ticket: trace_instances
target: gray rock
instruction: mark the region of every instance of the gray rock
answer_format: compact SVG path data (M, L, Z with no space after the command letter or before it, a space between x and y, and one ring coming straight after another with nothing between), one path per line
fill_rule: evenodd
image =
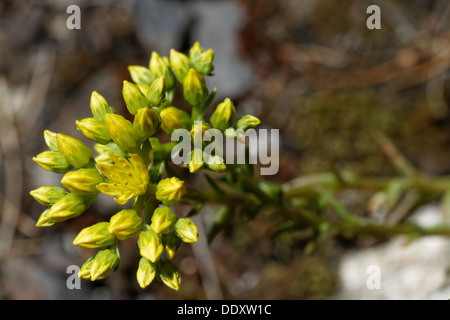
M237 97L253 86L255 82L255 75L249 64L239 56L238 47L238 32L243 16L234 2L221 0L215 1L195 1L183 2L164 0L153 0L149 1L137 0L135 5L136 29L137 35L145 49L149 51L156 51L162 55L168 55L171 48L183 51L188 50L182 46L191 45L198 40L204 49L212 48L215 52L214 77L207 77L208 88L212 89L216 83L219 89L217 98L226 97Z
M408 242L404 236L398 236L384 244L365 249L347 253L340 259L339 270L341 284L337 294L332 298L339 299L387 300L408 299L450 299L450 279L447 273L450 267L450 259L448 259L450 251L450 240L444 237L432 236L421 238L413 242ZM414 215L412 220L422 226L433 226L441 221L442 215L438 207L434 206L425 206Z

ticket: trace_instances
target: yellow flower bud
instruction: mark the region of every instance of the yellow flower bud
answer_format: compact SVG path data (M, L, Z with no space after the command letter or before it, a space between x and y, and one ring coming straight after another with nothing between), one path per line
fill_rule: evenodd
M184 181L180 180L176 177L170 177L172 178L167 178L160 181L157 185L156 198L160 201L166 206L174 205L180 202L182 198L186 193L186 188L184 185Z
M190 218L179 218L175 224L174 227L175 233L176 233L178 237L180 237L182 241L186 243L190 243L198 241L198 232L197 228L193 222Z
M147 94L147 98L149 102L149 104L156 107L161 105L165 101L166 93L166 81L164 76L162 76L154 80L149 89Z
M222 172L227 169L223 158L217 155L213 155L215 156L206 156L205 158L205 162L208 168L216 172Z
M89 139L101 144L106 144L111 141L111 137L108 131L103 123L99 121L94 118L86 118L75 122L78 130L79 130Z
M78 276L81 278L86 279L90 279L91 276L90 271L91 267L96 255L94 253L94 255L88 258L83 264L78 273Z
M145 107L138 110L138 112L134 119L133 125L135 129L139 134L142 139L146 139L155 134L160 127L161 123L161 119L154 111L149 108Z
M134 128L132 123L121 115L113 114L106 114L105 117L105 125L109 132L113 140L122 150L127 151L135 147L139 139L139 134Z
M143 95L146 96L147 96L147 94L150 88L148 85L137 84L137 86L140 90Z
M90 105L91 111L95 119L103 123L105 114L111 113L115 113L114 109L110 106L109 105L104 97L99 94L99 93L95 91L91 93Z
M141 230L143 223L142 219L137 213L134 209L125 209L120 211L114 215L110 218L110 222L108 228L110 234L116 237L120 240L124 240L130 238L134 236Z
M234 119L236 115L236 110L234 105L232 101L227 97L223 102L219 104L214 112L211 116L210 120L213 127L223 131L232 126Z
M88 164L92 157L92 152L84 143L77 139L65 134L58 133L56 137L57 137L57 144L60 151L67 159L70 163L70 164L76 168L80 168Z
M36 227L45 227L54 225L56 222L56 221L51 219L48 217L48 213L50 209L48 209L43 212L42 213L38 219L37 224L36 222Z
M208 91L204 77L199 72L192 68L190 68L183 81L183 90L184 98L192 105L198 105L204 102L208 96Z
M175 85L175 80L172 73L171 72L170 67L170 63L167 57L161 57L157 52L153 51L151 55L151 56L149 64L149 68L152 73L154 79L158 78L159 77L164 76L165 78L167 90L171 90Z
M172 263L167 261L161 260L160 263L160 267L158 273L159 277L163 282L165 285L172 289L176 291L178 291L181 283L181 277L179 272L176 266Z
M164 248L162 241L162 237L152 230L148 229L149 230L143 231L139 234L138 245L140 251L140 255L146 258L154 263L159 260Z
M260 124L260 120L254 116L250 115L246 115L237 119L236 124L236 129L240 129L244 131L244 132L248 129L253 128Z
M50 208L48 214L47 212L47 217L52 220L59 222L62 221L79 216L85 211L85 205L82 197L73 193L69 193L61 198Z
M46 145L48 146L51 151L55 152L59 152L58 146L57 144L56 133L49 130L44 130L44 137Z
M191 63L186 55L171 48L170 53L170 65L173 71L175 76L180 83L183 83L183 81L190 68L192 68L192 67Z
M200 46L199 42L195 42L191 48L189 52L189 58L193 65L196 70L203 75L207 75L211 73L213 69L214 51L211 49L204 51L202 47Z
M190 135L194 142L194 143L198 141L199 138L201 144L203 140L207 140L210 141L211 137L211 136L207 130L211 129L209 125L206 122L202 121L194 121L194 124L190 132Z
M31 191L30 190L30 195L37 201L42 204L50 206L57 202L58 200L67 194L67 191L63 188L59 187L47 186L43 186Z
M177 216L171 211L169 207L163 206L165 207L160 207L155 209L152 216L151 220L151 224L150 228L159 234L162 233L167 233L171 230L170 229L177 219Z
M111 142L105 145L97 144L93 145L95 150L98 154L98 155L95 159L96 163L106 162L107 163L113 163L113 161L110 156L111 151L112 152L124 157L128 156L126 152L119 148L115 142Z
M188 164L189 171L190 173L194 173L201 169L203 166L204 165L203 152L201 149L196 149L198 148L194 149L190 152L189 157L190 160Z
M76 237L73 242L73 244L81 247L88 248L95 248L108 247L114 244L116 240L114 236L110 234L108 230L109 222L99 222L89 227L82 229Z
M137 85L127 81L123 81L123 88L122 92L124 100L128 110L131 114L135 115L139 109L148 106L148 101L145 95L141 91L141 90Z
M58 152L49 151L45 151L32 158L40 167L48 171L59 173L64 173L71 169L72 167L70 163L64 155Z
M151 72L149 69L142 66L136 65L131 65L127 67L130 74L132 81L136 84L140 84L149 86L152 82L153 81L153 77Z
M81 195L94 195L99 192L96 187L96 185L104 181L103 177L96 168L84 168L66 173L61 180L61 184L69 190L70 192Z
M155 263L153 263L144 257L142 257L139 262L139 266L136 274L137 280L141 288L145 288L149 285L150 285L156 275L157 267L158 265Z
M164 241L165 254L168 259L173 259L181 245L182 241L174 232L172 232L164 236Z
M192 122L190 117L188 113L182 110L172 106L164 109L160 112L161 122L161 128L170 136L175 129L183 128L189 130L190 130L192 126Z
M90 266L90 277L91 281L103 279L107 277L110 273L118 268L120 261L120 257L117 249L103 249L98 252L95 256Z

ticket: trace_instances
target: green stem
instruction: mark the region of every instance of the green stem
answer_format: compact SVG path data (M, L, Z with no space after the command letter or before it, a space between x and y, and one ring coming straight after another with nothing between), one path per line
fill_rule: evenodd
M191 116L191 120L194 122L195 121L201 121L203 116L203 115L200 110L200 106L198 105L193 105L192 108Z
M313 175L300 178L289 182L282 185L282 189L286 197L290 198L295 197L310 196L317 195L317 186L324 188L333 190L354 189L363 189L382 190L388 188L392 182L393 178L382 177L378 178L360 178L347 172L342 173L343 182L338 179L334 173L326 173ZM422 177L410 178L406 177L394 178L398 181L402 183L405 189L416 189L425 193L442 194L450 189L450 176L442 177Z

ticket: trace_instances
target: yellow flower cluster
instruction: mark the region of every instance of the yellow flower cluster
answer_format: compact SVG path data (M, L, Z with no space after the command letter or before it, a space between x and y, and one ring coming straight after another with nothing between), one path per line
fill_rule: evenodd
M174 258L182 242L191 243L198 241L197 227L189 217L177 217L172 207L182 201L187 192L184 181L166 171L166 165L170 158L174 143L162 143L155 136L160 129L170 136L176 129L183 128L194 134L197 130L209 129L210 125L202 118L213 99L217 88L210 92L207 87L205 77L212 74L214 54L212 48L204 51L197 41L186 54L171 49L169 57L161 56L157 52L152 52L148 67L133 65L128 67L131 81L123 81L122 94L129 116L119 115L103 96L95 91L91 93L90 104L92 116L75 122L77 129L87 138L95 143L94 148L97 153L95 157L89 147L79 139L60 133L44 130L44 139L48 149L32 159L43 169L63 175L60 186L43 186L31 191L31 197L46 207L36 222L37 227L47 227L83 214L93 202L99 193L114 196L114 201L119 205L125 205L131 200L133 208L120 210L107 221L97 223L81 230L74 240L74 245L90 249L100 249L83 264L79 273L80 278L95 280L103 279L118 268L120 259L118 243L123 240L136 237L141 256L136 275L139 285L143 288L147 287L155 277L162 280L168 287L178 290L180 286L180 273L170 260ZM210 120L212 126L222 132L233 125L236 111L231 99L225 99L215 110ZM191 113L171 105L178 84L182 86L183 97L192 106ZM208 162L208 169L219 172L227 169L221 157ZM259 123L257 119L250 125L247 118L239 118L236 124L251 126ZM188 167L190 172L198 171L203 165L194 168ZM193 122L201 120L199 129Z

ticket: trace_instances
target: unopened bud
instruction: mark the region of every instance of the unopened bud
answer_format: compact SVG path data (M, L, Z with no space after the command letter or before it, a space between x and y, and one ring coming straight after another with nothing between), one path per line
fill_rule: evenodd
M150 60L149 64L149 68L152 73L154 79L163 76L165 77L166 84L167 90L171 90L175 85L175 80L172 73L170 69L170 63L168 58L159 56L158 52L153 51Z
M163 233L167 233L171 230L170 229L177 219L177 216L171 211L169 207L163 206L165 207L160 207L155 209L152 216L151 221L151 229L155 231L155 232L159 234Z
M48 209L41 213L41 214L36 224L36 227L46 227L54 225L56 222L56 221L51 219L48 217L48 213L50 209Z
M202 121L194 121L194 124L190 132L190 135L194 142L194 145L199 139L201 144L203 140L210 141L211 139L211 135L209 130L211 129L209 125L206 122Z
M90 267L90 277L91 281L103 279L107 277L110 273L118 268L120 262L120 258L116 248L112 249L104 249L99 251L95 256Z
M188 243L192 243L198 241L198 231L196 226L190 218L179 218L175 224L174 229L178 237L180 237L183 242Z
M216 172L222 172L227 169L223 158L217 155L213 155L215 156L206 156L205 158L205 162L208 168Z
M223 102L219 104L214 112L211 116L210 120L213 127L223 131L232 126L234 119L236 115L236 110L234 105L232 101L227 97Z
M166 81L164 76L162 76L154 80L149 89L147 94L147 98L149 102L150 105L154 106L158 106L162 104L165 100L166 94Z
M48 171L59 173L64 173L71 169L72 167L70 163L66 157L62 154L58 152L49 151L45 151L32 158L40 167Z
M142 66L136 65L132 65L128 66L128 68L129 73L132 80L135 84L140 84L149 86L153 80L153 77L151 71L147 68Z
M58 200L67 194L67 191L63 188L59 187L47 186L43 186L31 191L30 190L30 195L37 201L42 204L50 206L57 202Z
M127 155L125 151L119 148L115 142L111 142L107 144L106 145L96 144L95 143L94 148L99 155L94 160L98 163L112 163L113 161L110 156L110 152L118 154L123 157L126 157Z
M65 134L57 133L57 144L60 151L67 159L70 163L70 164L76 168L80 168L90 163L92 156L92 151L84 143L77 139Z
M52 206L47 214L48 218L58 222L73 218L78 216L82 214L85 209L85 205L82 197L73 193L69 193L61 198Z
M137 85L127 81L123 81L123 88L122 92L124 100L128 110L131 114L135 115L139 109L148 106L148 101L145 95L141 91Z
M95 91L91 93L90 105L91 111L95 119L103 123L105 114L111 113L115 113L114 109L110 106L109 105L104 97L99 94L99 93Z
M141 288L146 288L154 279L156 275L158 265L155 263L153 263L144 257L142 257L139 262L139 266L136 275L137 280Z
M141 256L145 257L153 263L159 260L160 256L163 251L164 247L162 241L162 237L153 230L149 229L145 231L143 231L139 234L138 245L140 252Z
M139 134L134 128L132 123L121 115L113 114L106 114L105 117L105 125L109 132L113 140L122 150L127 151L135 147L139 138Z
M191 119L188 113L183 110L179 109L175 107L171 106L164 109L160 112L161 122L161 128L170 136L175 129L183 128L189 130L191 129L192 123Z
M203 75L207 75L211 73L213 69L214 51L211 49L204 51L202 47L200 46L199 42L195 42L191 48L189 52L189 58L193 65L196 70Z
M44 139L47 146L48 146L51 151L55 152L59 152L58 146L57 144L56 133L49 130L44 130Z
M190 151L188 158L189 156L189 161L188 165L189 171L190 173L194 173L201 169L204 166L203 151L197 148Z
M73 244L81 247L88 248L95 248L108 247L115 243L116 240L114 236L110 234L108 230L109 222L99 222L89 227L82 229L76 237L73 242Z
M110 222L108 228L110 234L116 237L120 240L124 240L130 238L134 236L141 230L143 222L141 217L137 213L134 209L125 209L120 211L114 215L110 218Z
M186 187L184 186L184 182L176 177L170 177L172 178L167 178L160 181L157 185L156 198L160 201L165 205L168 206L176 204L180 202L182 198L186 193Z
M165 285L172 289L176 291L178 291L180 286L181 281L181 277L179 272L176 266L172 263L167 261L161 260L160 263L160 267L158 273L159 277L163 282Z
M184 98L192 105L198 105L204 102L208 96L208 91L204 77L199 72L192 68L191 68L186 75L183 81L183 90Z
M91 278L91 274L90 271L91 267L96 255L94 253L94 255L88 258L83 264L80 269L78 273L78 276L83 279L89 279Z
M172 232L164 236L164 242L165 254L168 259L173 259L181 245L182 241L174 232Z
M134 119L133 125L136 130L139 134L141 138L145 139L150 137L154 135L160 127L161 123L161 119L154 111L147 107L138 110L138 112Z
M96 168L84 168L73 171L71 171L65 174L60 183L70 191L70 192L81 195L94 195L99 192L96 187L96 185L104 181L104 178Z
M78 130L79 130L89 139L101 144L106 144L111 141L111 137L108 131L103 123L99 121L94 118L86 118L75 122Z
M170 65L173 71L175 76L180 83L183 83L183 81L190 68L192 68L191 62L190 62L188 57L184 54L173 49L171 49L170 52Z
M250 115L246 115L241 117L236 121L236 128L237 130L240 129L244 131L244 132L248 129L253 128L260 124L260 120L254 116Z

